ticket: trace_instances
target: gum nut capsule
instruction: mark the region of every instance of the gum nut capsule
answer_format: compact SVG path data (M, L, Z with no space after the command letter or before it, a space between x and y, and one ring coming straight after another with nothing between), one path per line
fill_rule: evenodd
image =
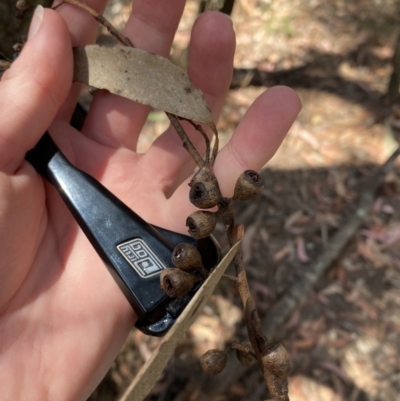
M253 170L246 170L241 174L236 183L234 194L232 199L240 201L247 200L251 199L260 193L263 188L262 180L260 174Z
M221 201L222 197L218 186L213 183L207 182L196 182L191 188L189 194L189 198L191 203L195 206L202 209L207 209L215 207Z
M250 353L249 353L236 349L236 354L237 358L241 364L247 367L249 367L255 364L256 360L255 356ZM251 347L250 343L246 343L245 345L249 347Z
M199 208L206 209L211 208L215 206L221 201L222 197L219 187L218 182L211 168L209 167L202 167L193 177L189 184L190 188L189 198L192 204Z
M280 344L275 344L267 349L262 358L262 363L263 367L276 376L282 378L286 378L289 372L290 368L290 362L288 354L285 348Z
M175 267L185 271L190 271L197 270L197 267L202 267L202 260L201 255L197 248L192 244L186 243L182 243L177 245L174 249L172 253L172 261Z
M208 375L215 375L221 373L225 367L228 359L228 354L224 351L214 349L207 351L207 352L201 356L200 360L201 370Z
M204 238L208 237L213 231L215 227L217 220L217 213L205 211L196 211L189 216L186 221L186 226L188 227L188 231L191 237L198 240Z
M17 10L24 11L25 11L29 9L29 4L27 0L19 0L16 2L16 6Z
M173 268L168 268L163 270L160 276L160 285L162 289L169 297L174 298L178 298L183 296L187 294L193 287L193 286L199 279L190 274L179 269Z

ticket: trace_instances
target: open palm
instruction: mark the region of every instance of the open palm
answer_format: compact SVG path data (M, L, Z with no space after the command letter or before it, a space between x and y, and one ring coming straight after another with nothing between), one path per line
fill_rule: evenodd
M25 153L36 144L47 128L70 162L96 178L148 222L183 233L185 218L193 209L188 200L188 178L193 171L193 163L173 130L169 129L155 141L146 154L135 153L137 140L150 108L103 92L97 93L81 133L68 125L79 89L72 81L72 46L88 44L94 40L97 28L94 20L82 11L65 4L58 11L45 10L41 25L29 40L19 58L2 78L0 88L0 279L0 400L65 400L86 399L102 378L121 347L136 318L130 306L86 238L53 188L39 176L24 158ZM220 153L215 164L215 171L225 195L231 194L234 183L242 171L249 168L258 169L266 163L276 150L300 109L300 103L294 92L287 88L277 87L265 92L251 107L229 143ZM231 79L235 40L230 19L218 13L206 13L197 20L192 33L188 71L194 85L203 90L216 120ZM167 56L184 4L184 0L135 0L133 11L124 32L138 48ZM87 4L101 12L106 0L87 0ZM196 146L204 151L201 137L188 129ZM38 27L34 22L32 32Z

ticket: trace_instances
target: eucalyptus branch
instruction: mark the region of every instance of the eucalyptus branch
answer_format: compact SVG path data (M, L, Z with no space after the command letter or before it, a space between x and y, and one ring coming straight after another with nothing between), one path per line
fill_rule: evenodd
M279 344L269 346L267 337L263 334L261 322L257 309L255 308L248 284L247 276L243 260L241 249L239 248L235 256L234 261L236 272L238 290L244 308L246 325L249 338L257 360L258 364L271 395L275 401L288 401L288 385L289 359L286 350ZM241 239L244 230L243 226L232 225L227 229L228 240L231 246ZM234 219L233 214L230 218L233 224ZM231 209L226 212L232 214Z
M254 355L270 393L274 401L288 401L288 374L290 365L288 355L284 347L279 344L269 344L267 337L263 334L261 321L250 292L247 276L240 247L239 247L234 259L236 277L226 277L236 283L245 314L245 319L248 335L253 351L248 351L246 347L237 343L233 343L232 349L236 349L238 358L243 364L250 364L249 355ZM189 233L200 231L201 222L194 223L195 229L190 228L194 215L207 213L220 219L226 228L229 245L232 247L244 237L244 226L235 224L233 205L235 201L245 200L255 197L262 189L261 177L257 172L250 170L245 171L238 179L235 188L233 198L222 197L218 192L219 186L210 166L205 166L195 175L189 185L191 186L190 199L195 206L209 208L217 206L217 212L209 212L199 211L192 214L188 219ZM214 349L203 355L201 359L201 365L205 373L214 375L221 372L225 366L227 359L227 352ZM209 235L215 226L215 221L212 225L207 225L207 230L202 230L202 237L194 237L197 239ZM197 190L194 197L193 189Z

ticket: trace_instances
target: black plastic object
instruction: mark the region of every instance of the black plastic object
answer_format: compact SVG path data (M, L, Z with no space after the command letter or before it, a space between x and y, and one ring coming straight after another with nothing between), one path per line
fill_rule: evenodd
M198 284L187 296L177 299L170 298L160 289L159 277L162 270L172 266L171 255L175 246L183 242L195 244L202 255L204 266L209 270L216 266L220 258L219 246L212 237L196 241L187 236L150 225L128 207L92 177L72 165L57 147L47 131L33 150L27 153L26 158L36 169L41 174L55 186L76 220L109 270L138 316L136 327L148 335L163 336L171 326L198 289Z

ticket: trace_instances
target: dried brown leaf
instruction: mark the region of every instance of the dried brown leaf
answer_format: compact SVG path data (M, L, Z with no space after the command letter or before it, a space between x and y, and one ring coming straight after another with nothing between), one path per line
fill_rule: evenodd
M212 115L201 91L193 86L187 74L180 68L173 64L166 58L139 49L122 46L110 47L103 47L96 45L74 48L74 80L84 83L99 89L105 89L115 94L153 107L187 119L213 125Z

